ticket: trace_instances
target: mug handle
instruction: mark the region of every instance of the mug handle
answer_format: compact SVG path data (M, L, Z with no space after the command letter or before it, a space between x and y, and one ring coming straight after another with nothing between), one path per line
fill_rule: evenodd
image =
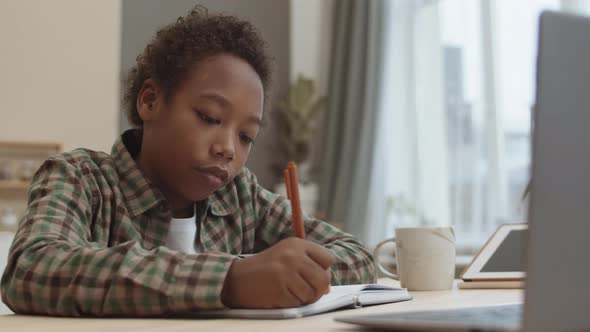
M376 264L377 267L380 272L386 276L392 278L396 280L399 280L399 276L385 269L385 268L379 261L379 257L380 251L382 246L388 242L393 242L395 245L395 238L392 238L381 241L375 248L374 253L374 257Z

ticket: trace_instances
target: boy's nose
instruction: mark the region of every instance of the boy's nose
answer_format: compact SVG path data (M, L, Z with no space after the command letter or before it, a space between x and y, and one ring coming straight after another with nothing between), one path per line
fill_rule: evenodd
M226 139L220 140L212 145L212 153L217 157L229 160L233 160L235 156L235 150L232 141L228 138L224 138Z

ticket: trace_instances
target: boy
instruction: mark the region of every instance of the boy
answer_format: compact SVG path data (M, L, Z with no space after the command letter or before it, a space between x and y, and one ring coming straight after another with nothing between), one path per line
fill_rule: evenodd
M329 284L374 282L373 258L357 240L327 224L309 217L305 219L306 241L293 237L289 204L285 199L262 188L244 165L261 124L270 71L263 41L249 23L227 16L210 16L198 6L185 17L159 31L130 72L124 104L131 123L137 128L124 133L114 145L111 155L82 149L52 157L43 164L33 179L27 208L11 247L7 266L1 282L2 299L14 312L57 315L136 316L157 315L223 307L266 308L297 306L313 302L329 290Z

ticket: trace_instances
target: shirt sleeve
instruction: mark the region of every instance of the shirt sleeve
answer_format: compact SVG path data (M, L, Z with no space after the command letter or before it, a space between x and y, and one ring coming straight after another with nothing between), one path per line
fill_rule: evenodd
M86 179L89 170L69 162L64 158L56 157L45 162L35 176L29 193L28 206L10 249L7 265L1 281L2 300L15 312L67 316L93 315L98 316L148 316L190 311L198 309L224 307L220 301L220 294L226 274L235 257L224 253L208 253L188 256L161 246L150 250L144 249L136 240L109 246L105 243L92 242L90 223L100 222L100 216L93 212L93 188Z
M304 224L307 240L317 243L323 246L334 255L335 261L332 266L332 285L367 283L372 283L376 281L375 269L372 255L356 238L325 222L304 214ZM256 177L245 168L242 181L248 182L242 186L247 187L253 198L254 212L256 216L256 234L255 251L262 251L280 240L294 235L290 202L285 197L273 193L265 189L257 183Z

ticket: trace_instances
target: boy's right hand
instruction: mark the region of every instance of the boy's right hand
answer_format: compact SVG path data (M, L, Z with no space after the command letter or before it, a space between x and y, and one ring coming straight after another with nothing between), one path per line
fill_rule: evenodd
M221 300L225 306L237 308L272 308L293 307L315 302L323 295L329 291L331 278L330 267L333 261L333 255L319 244L293 237L280 241L275 245L257 254L247 258L234 261L226 277L221 295Z

